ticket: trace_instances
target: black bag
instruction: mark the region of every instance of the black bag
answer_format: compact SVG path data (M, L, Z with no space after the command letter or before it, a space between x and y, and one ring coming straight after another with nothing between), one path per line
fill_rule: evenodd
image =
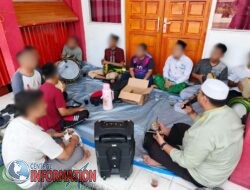
M128 81L129 80L120 80L116 81L112 87L112 89L114 92L114 100L115 102L120 100L119 97L119 95L122 89L127 85Z

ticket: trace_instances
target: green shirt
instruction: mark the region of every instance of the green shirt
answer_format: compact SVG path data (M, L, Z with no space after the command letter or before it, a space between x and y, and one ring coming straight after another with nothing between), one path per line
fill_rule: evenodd
M236 166L241 156L243 143L243 126L240 119L232 109L226 106L205 112L199 117L196 120L190 129L185 133L181 150L173 149L170 154L172 160L188 170L192 177L199 183L207 187L212 187L219 186L225 182L228 178Z

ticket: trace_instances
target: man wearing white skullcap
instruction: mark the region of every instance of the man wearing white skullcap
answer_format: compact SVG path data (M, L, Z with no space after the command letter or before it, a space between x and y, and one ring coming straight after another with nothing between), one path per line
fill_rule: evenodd
M152 134L147 133L144 142L144 148L148 151L149 155L144 155L144 161L148 164L154 166L162 165L175 173L179 176L193 183L199 187L217 187L223 184L231 174L236 166L241 156L243 139L243 126L240 119L233 110L226 105L226 101L229 91L229 87L221 81L214 79L207 79L202 85L197 98L200 105L204 110L204 114L198 115L191 106L186 106L184 109L194 122L192 126L184 124L176 124L171 128L166 128L163 124L159 124L160 132L156 132L156 135L152 136Z

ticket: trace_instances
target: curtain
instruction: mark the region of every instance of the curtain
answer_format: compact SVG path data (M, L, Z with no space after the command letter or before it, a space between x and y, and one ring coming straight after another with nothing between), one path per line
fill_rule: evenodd
M71 27L72 23L68 23L62 22L63 23L58 23L39 25L22 27L20 28L21 32L25 45L30 45L35 47L38 51L40 55L40 66L44 65L45 63L50 61L54 62L59 60L61 56L62 49L69 36L69 28Z
M2 53L1 48L0 50L0 87L4 86L10 83L10 79L6 66Z
M91 11L92 21L95 22L104 22L117 23L121 23L121 0L91 0L90 3L91 7Z

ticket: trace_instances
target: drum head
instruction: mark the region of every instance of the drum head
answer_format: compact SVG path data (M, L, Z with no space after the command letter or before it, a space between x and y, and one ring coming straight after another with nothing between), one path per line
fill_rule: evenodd
M60 61L58 65L58 72L62 80L73 82L79 78L80 74L80 69L78 65L75 61L71 60L62 60L64 61Z

